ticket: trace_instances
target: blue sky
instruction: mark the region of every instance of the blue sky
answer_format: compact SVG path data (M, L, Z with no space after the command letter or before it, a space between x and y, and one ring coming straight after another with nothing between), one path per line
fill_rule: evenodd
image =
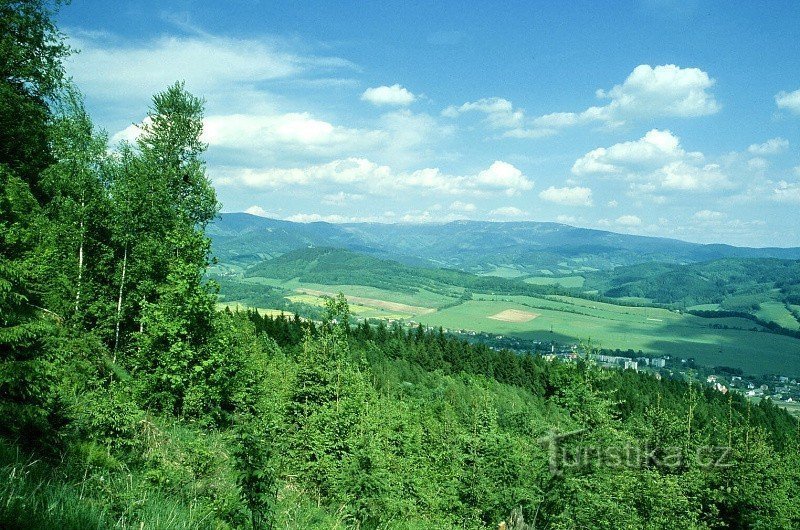
M438 222L459 219L554 221L622 232L757 246L800 246L800 81L800 7L794 2L720 2L651 0L632 2L393 3L245 1L107 2L75 0L58 14L59 23L79 53L69 60L68 70L84 93L95 120L116 141L134 138L152 95L176 80L185 80L188 90L206 99L207 172L226 211L241 211L299 221Z

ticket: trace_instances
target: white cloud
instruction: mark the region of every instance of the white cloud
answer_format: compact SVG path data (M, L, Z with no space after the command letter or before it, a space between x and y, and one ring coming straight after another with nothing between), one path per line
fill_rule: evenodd
M514 206L506 206L504 207L500 207L490 211L490 215L504 217L520 217L528 214L519 208Z
M694 213L693 218L699 221L704 222L713 222L718 221L725 218L727 215L721 212L705 209Z
M775 95L775 99L776 103L779 108L784 108L796 113L800 114L800 89L790 92L782 91Z
M515 128L504 132L502 136L507 138L530 139L542 138L555 135L557 131L553 129L541 128L542 129L532 128Z
M363 200L365 195L353 193L347 193L340 191L336 193L324 195L321 202L325 204L340 206L345 206L353 202Z
M572 172L576 175L601 174L623 173L630 167L652 167L662 165L668 162L685 158L702 159L702 153L688 153L680 147L680 139L667 130L653 129L638 140L615 144L608 148L601 147L591 151L577 160L573 165Z
M632 227L639 226L642 224L642 220L638 216L632 215L622 215L615 220L616 224L621 226Z
M449 209L453 211L462 212L473 212L477 209L474 203L467 203L460 201L455 201L449 205Z
M678 161L666 165L652 174L660 182L662 187L669 190L702 191L713 191L729 187L730 183L726 175L722 173L718 164L707 164L703 166L696 166L683 161Z
M151 123L152 121L149 117L145 117L140 124L132 124L112 135L109 142L114 145L124 141L133 145L142 132L142 127Z
M567 224L572 224L576 223L576 219L574 216L564 215L559 215L555 218L558 223Z
M610 208L615 208L619 205L617 200L611 200L607 202L607 206Z
M81 51L67 61L68 72L89 97L103 102L108 109L142 109L153 95L178 80L185 80L188 91L203 95L212 107L225 105L232 101L249 102L251 107L255 105L254 94L261 103L269 99L268 94L256 88L258 84L272 80L319 73L326 74L335 69L356 69L351 62L335 57L320 57L296 54L275 40L230 38L199 32L186 36L165 36L145 41L125 42L111 34L73 32L69 40L71 45Z
M600 114L608 114L611 120L629 117L656 117L660 116L691 117L702 116L717 113L720 107L713 95L706 92L716 83L707 73L697 68L682 68L673 64L662 65L653 67L644 64L636 67L622 85L617 85L608 91L598 91L598 97L612 100Z
M720 106L708 90L714 85L715 81L705 72L697 68L684 68L671 64L654 66L644 64L636 67L621 85L616 85L609 90L598 90L595 95L601 99L608 99L609 103L602 106L594 106L580 112L556 112L534 118L533 123L537 128L558 129L593 122L598 122L611 126L621 125L632 119L646 119L660 117L697 117L713 114L719 111Z
M260 206L254 205L246 209L245 213L261 217L265 217L276 218L280 216L272 212L269 212Z
M556 134L558 130L586 123L598 122L608 126L619 126L632 119L648 119L660 117L695 117L713 114L719 111L720 106L709 91L715 82L707 73L697 68L684 68L671 64L654 66L644 64L636 67L622 83L608 90L596 90L596 97L609 100L606 105L590 107L580 112L554 112L531 119L526 119L524 111L515 107L510 100L497 97L486 98L456 106L449 106L441 112L443 116L454 118L466 112L476 111L485 114L487 124L496 129L506 129L502 136L513 138L540 138Z
M530 180L517 168L511 164L501 161L494 161L488 169L479 172L475 179L477 186L482 188L504 190L507 195L513 195L520 191L531 190L535 184Z
M477 112L485 114L487 123L492 127L497 129L512 128L520 126L524 118L524 111L514 108L512 103L506 99L495 97L491 97L465 103L459 107L453 106L448 107L441 112L444 117L454 118L466 112Z
M712 191L730 187L731 183L719 165L704 163L704 155L699 152L688 152L681 147L679 138L673 135L670 131L654 129L638 140L615 144L607 148L601 147L588 152L573 163L572 172L578 176L595 175L613 176L631 182L631 189L637 194L645 194L658 201L664 201L663 197L653 195L658 189L671 190Z
M780 181L773 190L773 199L777 202L795 204L800 204L800 183L790 183L786 181Z
M789 141L783 138L777 137L768 140L761 144L753 144L748 147L747 151L752 154L759 155L773 155L778 154L786 150L789 146Z
M552 186L547 189L540 192L539 197L546 201L568 206L592 206L592 189L584 187L569 187L557 188Z
M362 94L361 99L378 106L408 106L416 100L416 96L405 88L398 84L388 86L383 86L368 88Z
M500 193L510 196L533 187L533 183L512 165L501 161L494 162L489 168L474 175L452 175L444 173L438 168L425 168L412 171L395 172L389 166L377 164L367 159L352 157L326 163L298 168L276 168L262 169L213 167L210 171L216 184L224 186L239 185L252 188L276 189L294 186L314 186L318 188L325 186L351 186L359 192L366 192L376 195L391 195L401 190L416 189L437 193L456 195L462 194L485 195Z
M358 219L335 214L329 215L325 215L314 213L309 214L307 213L298 213L285 217L285 220L293 222L302 223L322 222L335 223L358 222Z
M202 139L211 146L258 153L271 148L302 150L305 154L328 155L347 153L357 149L365 149L385 143L388 135L383 131L355 129L334 125L326 121L315 118L308 113L287 113L285 114L254 115L246 114L212 115L205 118Z
M763 172L769 167L769 163L766 159L759 157L755 157L748 160L747 165L748 169L759 172Z

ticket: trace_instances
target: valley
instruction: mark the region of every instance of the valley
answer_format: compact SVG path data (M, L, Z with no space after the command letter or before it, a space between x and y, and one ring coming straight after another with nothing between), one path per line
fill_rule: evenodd
M478 274L462 270L439 268L430 262L420 265L417 259L390 260L362 248L362 253L332 246L302 246L261 261L252 256L268 256L267 247L257 247L235 259L220 256L220 263L211 268L211 277L222 283L221 302L315 317L326 298L342 291L358 319L380 319L392 322L506 336L528 344L537 342L570 345L588 341L599 348L689 359L706 366L732 366L754 374L800 374L800 328L792 303L800 278L797 261L772 258L731 258L680 265L673 263L643 263L600 270L570 269L542 270L530 275L511 265L490 267ZM257 228L244 232L249 241L265 237ZM233 240L229 232L221 246L229 249ZM297 237L298 233L285 229L281 238ZM340 237L319 242L332 244L341 241ZM331 232L337 227L327 227L320 232ZM736 253L753 254L753 249ZM292 245L303 245L297 238Z

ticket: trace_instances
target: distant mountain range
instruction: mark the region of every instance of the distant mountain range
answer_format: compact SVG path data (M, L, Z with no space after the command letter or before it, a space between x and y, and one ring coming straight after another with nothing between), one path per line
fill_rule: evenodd
M265 218L242 213L225 213L207 229L212 238L214 254L223 262L245 266L301 248L316 247L336 247L417 266L444 267L480 273L504 268L524 274L542 273L565 274L576 271L605 270L620 266L654 262L678 264L695 263L725 258L765 258L800 259L800 248L753 248L716 244L696 244L673 239L630 235L542 222L505 222L457 221L441 224L389 224L369 223L335 224L322 222L300 223Z

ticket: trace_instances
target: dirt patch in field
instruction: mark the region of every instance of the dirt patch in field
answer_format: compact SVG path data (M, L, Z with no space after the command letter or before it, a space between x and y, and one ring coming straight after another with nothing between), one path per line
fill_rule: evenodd
M516 323L522 323L530 321L540 316L540 314L513 309L509 309L488 317L489 318L495 320Z
M405 313L415 315L429 314L435 312L435 308L415 306L394 302L355 296L344 295L349 303L401 313ZM336 293L315 290L302 288L299 288L295 291L311 295L320 296L335 296Z

